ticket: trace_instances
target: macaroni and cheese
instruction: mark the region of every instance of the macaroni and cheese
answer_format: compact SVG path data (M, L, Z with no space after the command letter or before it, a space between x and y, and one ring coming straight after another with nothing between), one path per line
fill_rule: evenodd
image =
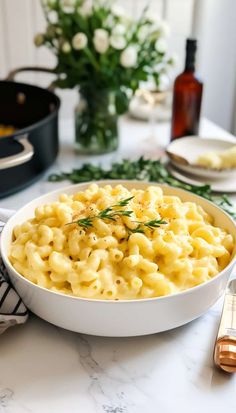
M225 268L230 261L233 248L233 238L222 229L214 226L213 219L196 203L184 202L178 197L164 195L160 187L150 186L144 190L128 189L121 185L113 187L109 185L102 187L92 184L86 190L70 195L62 194L57 202L37 207L33 218L15 227L10 252L10 260L15 269L27 279L38 285L54 291L75 296L103 300L138 299L162 296L187 289L209 280ZM130 212L126 215L114 215L113 219L97 218L98 213L112 206L114 211L120 210ZM153 228L141 224L153 220L160 220L161 225ZM77 222L92 216L91 225L81 226ZM122 199L129 199L127 205L115 207Z

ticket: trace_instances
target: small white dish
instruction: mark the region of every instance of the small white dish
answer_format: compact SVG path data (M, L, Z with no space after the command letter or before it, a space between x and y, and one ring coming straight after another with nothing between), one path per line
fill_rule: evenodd
M132 99L130 103L129 109L129 113L131 117L141 120L146 121L150 121L151 119L155 121L165 122L170 120L171 116L171 107L172 95L171 91L161 92L157 93L146 90L139 90Z
M220 152L229 149L234 145L233 142L221 139L206 138L202 138L195 136L189 136L180 138L173 141L169 144L166 150L167 155L171 163L182 172L193 175L197 177L205 178L213 180L224 180L228 178L236 177L236 168L222 169L216 169L199 166L195 164L199 156L208 152Z
M226 178L219 180L212 180L208 178L204 177L198 177L191 175L186 176L186 174L179 170L177 170L169 161L168 168L169 172L177 179L184 183L192 185L199 186L206 184L210 184L213 192L222 193L236 193L236 184L235 175L234 175L230 178Z

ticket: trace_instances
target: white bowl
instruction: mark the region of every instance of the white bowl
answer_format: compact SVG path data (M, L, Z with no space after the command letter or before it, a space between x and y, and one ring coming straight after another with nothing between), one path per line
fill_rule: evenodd
M166 149L170 162L179 170L188 174L193 175L197 177L202 177L206 178L210 180L223 179L236 175L236 168L231 168L216 170L218 169L209 168L197 165L194 165L200 155L204 154L208 152L220 152L231 148L235 144L231 141L220 139L207 138L203 138L192 136L188 136L181 138L177 139L171 142ZM174 158L175 155L185 158L189 164L183 164L179 162L177 157ZM171 153L173 156L172 158Z
M28 308L41 318L56 325L72 331L101 336L137 336L155 333L171 329L182 325L198 317L206 311L215 303L224 292L229 277L235 262L235 250L232 260L225 269L209 281L198 286L179 293L157 298L134 300L111 301L88 299L69 296L48 290L32 283L18 273L11 264L8 258L12 235L14 226L32 217L37 206L57 200L60 193L72 194L80 190L85 190L90 183L74 185L60 189L35 199L19 210L11 217L5 226L1 238L1 254L9 274L11 281ZM220 227L226 229L236 239L236 225L227 214L210 202L194 194L175 188L158 185L162 187L165 194L178 196L184 201L191 201L200 205L210 214L214 217L214 223ZM101 186L105 184L116 185L120 182L128 188L144 189L152 183L133 181L104 181L97 184Z

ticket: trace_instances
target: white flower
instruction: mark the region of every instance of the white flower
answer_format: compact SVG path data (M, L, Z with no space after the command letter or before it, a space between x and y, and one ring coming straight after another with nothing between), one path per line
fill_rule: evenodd
M87 45L88 41L87 37L84 33L80 32L73 37L72 41L72 45L75 50L79 50L84 49Z
M125 48L126 44L126 40L123 36L117 35L112 35L110 38L110 45L115 49L116 49L120 50Z
M148 9L145 14L145 17L148 21L154 25L158 25L161 20L160 16L154 13L149 9Z
M155 71L158 73L164 72L166 68L166 63L163 59L161 62L157 63L154 67Z
M96 29L94 33L93 41L95 49L98 53L104 54L107 50L109 47L109 35L107 31L103 29Z
M161 36L165 37L169 37L170 33L170 28L167 22L165 21L161 21L158 26L158 31L160 32Z
M70 14L74 12L75 10L76 0L60 0L60 5L63 12L66 13Z
M85 0L82 4L78 9L78 13L82 15L83 17L90 16L92 14L93 4L92 0Z
M122 17L125 16L125 11L122 6L121 6L117 4L113 4L111 7L111 12L114 16L118 17Z
M165 37L169 37L170 33L170 29L169 25L166 21L156 17L155 20L150 18L151 19L149 19L152 24L151 31L152 33L156 33L158 35L156 36Z
M112 33L113 34L118 36L119 35L124 35L126 31L126 27L122 24L118 24L113 28Z
M71 47L69 42L64 42L62 45L61 49L63 52L64 53L69 53L71 51Z
M36 47L40 47L44 42L44 35L41 33L39 33L35 35L34 39L34 43Z
M108 16L104 21L104 26L110 28L112 28L114 23L114 19L112 15L110 13Z
M56 11L55 10L51 10L47 15L48 19L51 24L56 24L58 21L58 15Z
M167 43L165 39L163 38L159 38L155 43L155 48L157 51L157 52L161 53L165 53L167 49Z
M160 74L159 78L159 82L158 89L160 91L165 91L169 88L170 84L170 80L168 76L169 75L162 73L164 74Z
M120 58L120 62L123 67L127 68L136 66L137 62L137 51L136 47L132 46L128 46L121 54Z
M144 42L150 34L150 27L149 25L145 25L141 27L138 32L138 39L142 42Z

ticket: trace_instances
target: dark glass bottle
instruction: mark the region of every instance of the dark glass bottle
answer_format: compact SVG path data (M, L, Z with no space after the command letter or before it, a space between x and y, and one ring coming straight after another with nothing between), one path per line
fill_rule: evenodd
M187 39L186 46L186 60L184 72L179 75L174 82L173 101L172 115L171 136L171 140L188 135L198 135L201 104L203 87L203 83L195 76L195 58L197 46L197 41L194 39Z

